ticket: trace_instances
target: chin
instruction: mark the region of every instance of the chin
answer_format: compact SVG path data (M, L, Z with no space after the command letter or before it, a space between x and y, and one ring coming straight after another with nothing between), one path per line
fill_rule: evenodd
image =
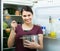
M29 24L31 23L27 23L25 24Z
M26 24L30 24L32 22L26 22Z

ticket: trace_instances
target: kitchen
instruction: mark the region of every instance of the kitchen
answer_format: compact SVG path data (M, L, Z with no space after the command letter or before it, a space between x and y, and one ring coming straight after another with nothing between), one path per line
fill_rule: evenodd
M8 1L10 0L4 0L6 1L2 0L2 2L1 6L2 4L1 8L3 9L0 9L4 12L1 12L1 13L5 12L3 13L5 14L1 14L1 20L2 18L1 22L3 22L2 27L3 25L7 25L5 26L0 30L3 31L1 34L1 51L10 51L8 50L13 51L14 49L14 47L13 47L10 49L8 49L4 43L7 43L5 42L7 41L4 42L4 41L6 38L7 37L8 39L9 33L7 33L4 31L2 30L4 29L5 30L6 29L6 31L9 32L10 29L8 29L8 30L5 28L10 27L9 28L11 27L9 26L12 20L15 19L16 19L16 20L18 23L22 23L22 21L23 20L18 18L17 20L16 17L20 17L19 10L17 14L14 12L14 10L15 10L18 11L16 9L13 8L17 7L20 11L21 7L24 7L22 6L26 5L30 6L33 10L34 14L33 20L33 24L37 24L42 26L42 29L44 34L44 49L41 51L60 51L60 47L59 49L60 45L59 42L60 44L60 25L59 27L60 23L60 4L59 0L55 1L57 0L34 0L28 1L29 0L24 1L26 0L19 1L21 0L14 1L16 0L12 0ZM6 8L11 8L7 10L9 10L8 12L6 9ZM4 22L5 21L9 24L8 25L5 23ZM18 21L18 19L21 20L21 22ZM5 17L6 17L7 20L5 20ZM43 29L44 26L46 28ZM10 16L6 16L7 13L7 15L8 15ZM2 39L5 38L4 40ZM13 10L13 11L12 11L10 10ZM51 32L52 30L52 34ZM6 34L4 34L5 32ZM7 12L6 14L6 12L7 11Z

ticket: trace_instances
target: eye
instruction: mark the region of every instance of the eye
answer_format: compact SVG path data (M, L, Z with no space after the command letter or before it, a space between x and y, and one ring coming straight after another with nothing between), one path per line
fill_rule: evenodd
M27 16L32 16L30 14Z
M23 15L23 17L26 17L26 15Z

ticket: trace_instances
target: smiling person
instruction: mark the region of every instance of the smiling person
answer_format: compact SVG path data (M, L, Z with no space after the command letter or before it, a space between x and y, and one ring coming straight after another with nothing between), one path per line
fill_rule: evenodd
M16 21L13 20L11 23L11 27L12 27L10 35L8 39L8 46L9 48L13 46L15 42L16 46L15 51L36 51L36 49L43 49L43 33L41 27L37 25L32 24L33 13L32 9L28 6L24 6L21 11L22 18L24 22L21 26L21 24L17 24ZM38 42L40 43L35 42L35 40L31 41L28 40L24 40L24 45L23 43L23 39L19 39L25 35L37 35L38 37Z

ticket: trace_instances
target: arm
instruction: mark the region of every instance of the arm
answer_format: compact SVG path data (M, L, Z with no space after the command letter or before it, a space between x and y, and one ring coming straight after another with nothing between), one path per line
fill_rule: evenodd
M13 46L15 41L15 36L16 34L14 30L12 28L10 35L8 39L8 46L9 48Z
M8 42L7 43L9 48L13 46L15 41L15 35L16 37L15 29L17 26L17 24L15 20L14 19L11 23L11 27L12 27L9 38L8 37Z
M39 49L43 49L43 34L38 34L39 42L39 44L37 48Z

